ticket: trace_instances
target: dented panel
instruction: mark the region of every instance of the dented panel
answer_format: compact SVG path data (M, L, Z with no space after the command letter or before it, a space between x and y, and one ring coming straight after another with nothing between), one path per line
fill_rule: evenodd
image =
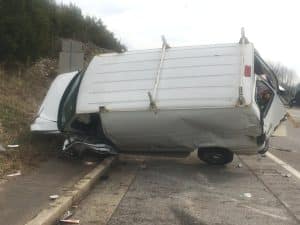
M156 114L150 111L128 112L101 112L100 114L104 131L107 137L117 146L123 151L192 151L199 147L217 146L227 148L238 151L248 151L253 153L257 150L256 137L261 135L261 130L259 118L255 109L249 106L244 108L201 109L197 110L168 110L158 111Z
M55 79L52 83L48 91L46 96L43 101L42 105L41 105L34 122L31 126L31 131L38 132L58 132L57 121L59 106L62 97L66 89L70 82L78 72L77 71L75 72L67 73L59 75Z

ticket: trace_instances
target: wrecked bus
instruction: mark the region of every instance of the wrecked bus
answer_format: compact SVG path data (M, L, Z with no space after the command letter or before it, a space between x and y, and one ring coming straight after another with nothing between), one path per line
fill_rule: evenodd
M239 43L181 47L169 47L165 41L161 49L140 50L121 53L111 53L95 56L89 65L84 71L65 74L58 76L51 86L35 120L30 129L36 132L60 132L66 136L64 151L80 151L87 149L100 153L111 154L134 152L168 153L172 152L188 154L196 149L201 160L213 164L225 164L231 162L234 154L255 154L267 151L269 138L285 117L286 111L280 98L277 78L268 65L261 57L252 44L243 36Z

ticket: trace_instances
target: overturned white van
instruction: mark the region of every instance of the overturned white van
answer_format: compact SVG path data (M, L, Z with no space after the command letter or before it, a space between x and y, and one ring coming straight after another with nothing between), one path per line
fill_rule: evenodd
M55 121L60 132L67 136L64 150L88 149L102 153L138 152L157 153L168 152L189 153L197 149L199 158L209 163L216 164L225 164L231 162L233 158L233 153L242 154L250 154L261 153L267 150L270 136L285 117L286 111L280 99L277 79L273 72L260 56L252 44L242 37L239 43L183 47L170 47L164 42L162 49L143 50L120 53L112 53L95 56L85 71L79 72L71 78L64 90L57 90L52 86L49 92L58 91L62 97L52 107L56 107L57 117ZM39 116L32 126L32 131L41 131L39 124ZM41 111L40 118L47 112Z

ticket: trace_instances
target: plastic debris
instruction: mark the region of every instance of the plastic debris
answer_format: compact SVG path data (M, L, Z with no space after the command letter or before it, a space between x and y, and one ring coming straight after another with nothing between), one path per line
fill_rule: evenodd
M239 163L240 164L236 165L236 168L242 168L243 166L243 164Z
M18 172L6 175L8 176L6 177L11 177L20 176L21 175L21 171L18 171Z
M243 193L243 196L249 198L253 197L252 196L252 194L250 193Z
M17 144L13 145L7 145L8 148L18 148L20 146Z
M55 194L54 195L50 195L49 198L51 200L55 200L60 197L58 196L60 195Z
M288 174L282 174L283 177L289 177L287 178L291 177L291 174L287 173Z
M95 162L87 161L85 161L84 164L90 166L95 164Z
M73 214L69 209L63 216L61 220L66 220L70 218Z
M61 223L70 224L79 224L80 222L80 220L72 219L64 219L60 220Z

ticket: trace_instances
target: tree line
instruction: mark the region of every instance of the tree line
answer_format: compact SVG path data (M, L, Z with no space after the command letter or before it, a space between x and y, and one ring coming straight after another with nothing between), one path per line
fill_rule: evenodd
M285 101L289 102L294 99L298 91L300 90L299 79L295 71L291 69L279 62L274 62L270 61L269 64L271 68L277 77L279 84L284 90L284 95L283 97L287 100Z
M48 56L55 56L58 52L58 44L60 38L70 38L84 42L92 42L99 47L108 49L119 52L126 50L126 47L119 42L115 37L113 33L109 31L100 19L83 15L80 8L72 4L68 5L58 4L53 0L0 0L0 62L12 62L16 61L25 63L31 62L41 57Z

